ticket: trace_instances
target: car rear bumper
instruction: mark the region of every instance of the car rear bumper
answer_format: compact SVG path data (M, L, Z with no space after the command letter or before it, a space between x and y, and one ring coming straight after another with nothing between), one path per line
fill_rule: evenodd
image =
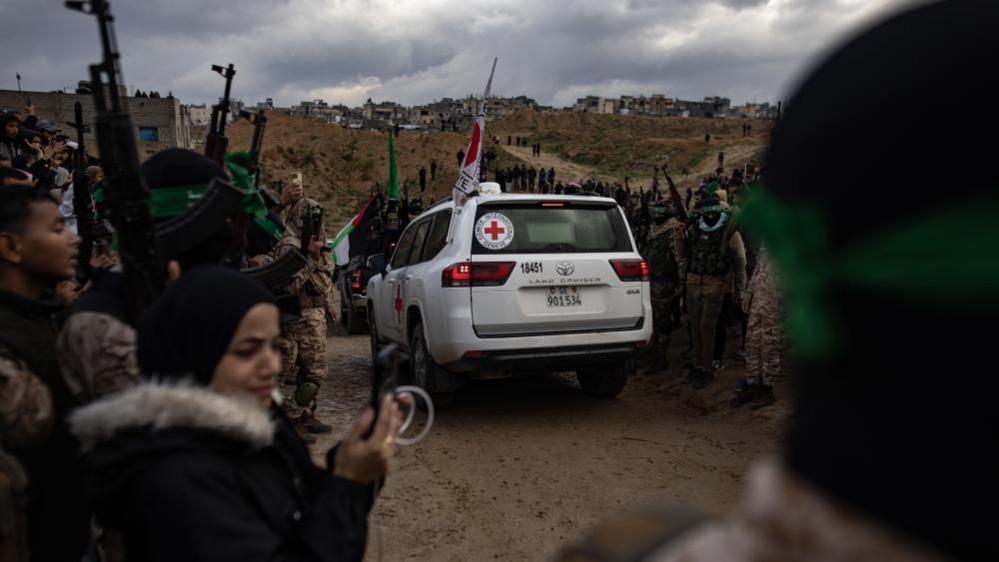
M444 298L427 301L428 309L424 311L425 327L430 353L438 364L453 372L471 372L503 366L542 370L553 364L555 369L573 370L588 363L615 362L633 354L647 345L651 340L653 329L651 304L646 296L643 300L643 313L637 327L627 329L599 330L564 333L479 337L472 325L470 305L467 292L454 291L445 293Z
M352 294L350 298L351 303L352 307L357 308L361 308L366 309L368 300L366 296L357 294Z
M447 366L450 370L470 372L500 372L512 376L519 372L554 371L573 371L623 365L637 354L641 347L633 341L629 343L595 346L538 348L530 349L518 349L472 352L455 363Z

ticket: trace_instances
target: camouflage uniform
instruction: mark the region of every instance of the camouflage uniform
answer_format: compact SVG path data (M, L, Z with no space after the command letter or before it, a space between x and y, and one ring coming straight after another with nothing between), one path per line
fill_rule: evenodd
M81 403L88 403L108 395L136 385L142 380L136 353L136 331L130 325L109 314L90 311L76 312L68 318L57 339L56 348L63 376L75 398Z
M687 296L694 352L694 368L707 372L712 364L716 325L720 317L725 293L730 290L734 281L735 299L738 303L746 284L745 251L741 236L733 227L730 217L727 223L712 232L703 231L696 223L691 236L687 283ZM736 276L732 280L733 269Z
M662 359L667 353L673 328L672 319L673 302L681 289L681 284L686 272L686 257L684 249L684 225L677 218L669 218L666 222L655 227L651 234L647 247L647 255L650 263L651 285L651 297L653 310L654 332L654 353Z
M20 562L28 560L27 510L28 478L23 467L14 455L7 451L5 447L22 447L33 444L46 436L54 421L52 400L48 389L42 380L28 370L25 365L0 349L0 560Z
M752 385L761 384L772 387L780 372L782 356L782 334L780 312L780 293L776 284L775 273L765 247L760 249L757 260L757 266L746 290L744 302L748 303L749 317L746 348L747 358L747 382Z
M326 378L327 367L326 352L326 313L332 310L332 263L329 253L322 252L318 261L309 258L306 265L295 277L288 288L290 293L298 296L302 314L296 318L286 317L282 319L282 337L278 343L282 353L282 370L281 377L285 385L296 385L295 395L286 394L283 405L290 418L300 418L304 412L303 407L313 405L316 392ZM305 219L313 209L320 206L316 201L304 197L282 210L281 218L286 227L285 234L274 250L275 258L301 248L301 232ZM325 227L321 226L317 237L324 242L327 237ZM295 368L301 364L300 372Z
M678 510L661 510L657 520L648 515L604 523L588 536L581 545L568 548L558 558L559 562L625 561L656 562L789 562L793 561L832 562L847 560L861 562L946 562L949 558L915 542L842 503L797 476L773 459L754 466L749 475L745 499L734 513L720 521L707 521L686 515L674 515Z

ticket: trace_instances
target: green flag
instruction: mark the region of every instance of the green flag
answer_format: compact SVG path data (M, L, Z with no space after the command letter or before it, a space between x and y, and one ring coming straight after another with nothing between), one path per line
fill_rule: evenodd
M388 198L393 198L397 200L401 200L398 179L398 175L393 142L393 135L391 131L389 131L389 175L387 185L387 194Z

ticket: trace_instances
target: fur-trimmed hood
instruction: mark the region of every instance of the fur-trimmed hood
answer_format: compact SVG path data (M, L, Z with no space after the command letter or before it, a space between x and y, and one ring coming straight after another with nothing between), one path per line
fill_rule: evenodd
M69 419L72 432L78 437L85 452L125 431L148 427L154 432L167 429L189 429L212 433L232 441L244 443L253 449L261 449L273 444L275 425L269 413L250 401L230 395L220 394L208 388L187 383L170 383L150 381L133 388L111 396L77 410L71 414Z

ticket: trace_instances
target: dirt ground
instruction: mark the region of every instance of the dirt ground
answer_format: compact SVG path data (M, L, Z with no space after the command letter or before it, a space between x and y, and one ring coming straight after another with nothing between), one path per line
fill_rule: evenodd
M403 449L370 518L368 561L404 561L550 560L562 545L579 537L596 522L634 506L658 501L693 506L709 514L720 514L737 504L745 472L752 461L776 451L788 410L787 389L778 387L779 403L763 410L731 409L727 403L743 365L735 355L735 341L729 347L727 365L710 388L697 392L685 384L679 356L688 343L678 332L671 351L673 367L666 371L633 376L618 399L600 400L584 396L571 374L506 380L472 381L459 394L456 408L440 414L429 437L423 443ZM343 429L321 439L312 449L317 461L340 437L369 397L370 357L367 336L335 336L329 340L330 378L323 388L318 416Z

